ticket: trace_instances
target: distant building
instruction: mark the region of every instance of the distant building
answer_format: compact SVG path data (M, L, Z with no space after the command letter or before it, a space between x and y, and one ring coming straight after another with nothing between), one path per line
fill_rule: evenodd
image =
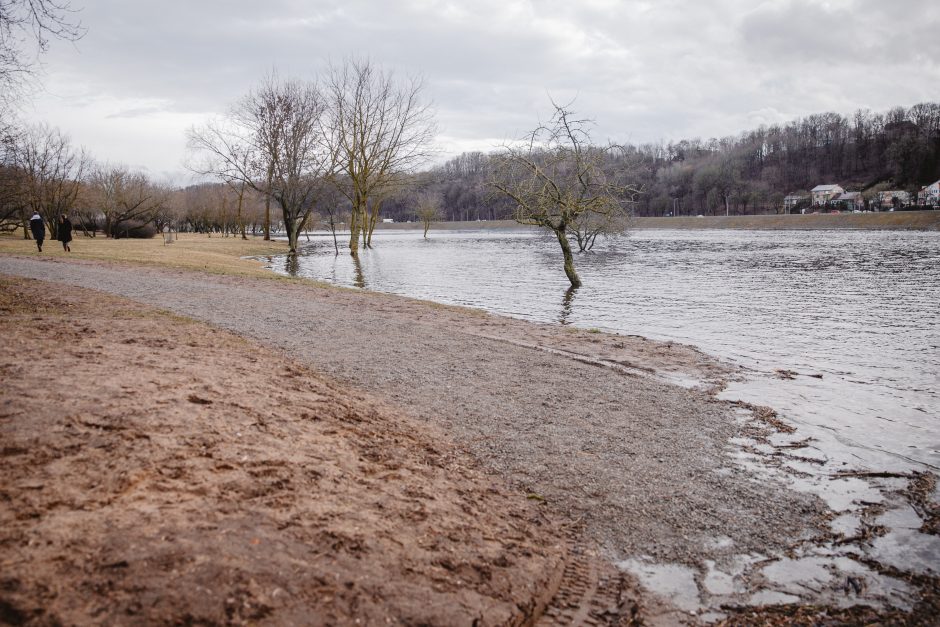
M806 194L793 193L788 195L784 199L784 211L788 214L794 212L802 206L810 204L810 196Z
M918 194L918 205L923 206L940 207L940 180L939 180L931 184L922 188Z
M910 207L912 201L910 193L902 190L895 190L893 191L883 191L878 193L878 205L881 210L886 210L894 208Z
M392 218L383 218L382 221L384 223L394 223L394 219Z
M845 191L841 186L834 184L826 184L822 185L818 185L811 190L812 198L812 203L814 206L825 205L836 195L841 194Z
M843 192L834 196L828 201L828 205L834 208L845 211L859 211L864 210L865 206L864 198L860 192Z

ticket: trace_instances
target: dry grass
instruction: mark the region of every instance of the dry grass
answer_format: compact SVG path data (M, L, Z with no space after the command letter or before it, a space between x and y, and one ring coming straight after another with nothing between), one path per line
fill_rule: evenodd
M165 246L161 235L151 239L108 239L102 236L91 238L78 234L71 245L72 253L65 253L59 241L48 240L44 243L42 255L48 257L61 257L167 267L229 275L270 277L274 274L264 269L262 262L242 258L248 256L278 255L288 253L287 242L273 241L264 241L259 237L243 241L239 238L190 234L180 234L179 240ZM21 234L0 236L0 254L38 255L34 241L22 239Z

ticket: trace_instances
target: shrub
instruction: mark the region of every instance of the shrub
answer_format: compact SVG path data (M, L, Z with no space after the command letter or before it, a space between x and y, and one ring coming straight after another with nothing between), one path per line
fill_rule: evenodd
M112 227L112 236L114 239L125 238L130 238L147 239L155 237L157 233L157 229L151 223L147 223L136 221L130 221L121 223L115 227Z

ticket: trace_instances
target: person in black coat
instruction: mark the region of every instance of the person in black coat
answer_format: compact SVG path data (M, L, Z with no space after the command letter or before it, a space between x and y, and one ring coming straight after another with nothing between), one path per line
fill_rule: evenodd
M42 247L45 237L45 228L43 220L37 211L31 218L29 222L31 232L36 242L39 252L42 252Z
M64 250L70 253L70 247L69 245L72 240L72 232L73 228L71 223L66 214L62 214L60 217L60 222L58 228L58 239L62 242Z

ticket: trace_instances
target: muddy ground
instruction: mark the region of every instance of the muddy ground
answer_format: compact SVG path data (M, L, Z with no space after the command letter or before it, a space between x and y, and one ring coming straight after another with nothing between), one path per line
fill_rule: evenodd
M504 487L431 425L420 425L373 400L340 387L302 365L227 332L100 293L30 281L0 279L0 333L5 340L0 362L0 623L77 624L100 623L298 623L513 624L532 616L547 603L568 560L565 530L546 516L543 504Z

